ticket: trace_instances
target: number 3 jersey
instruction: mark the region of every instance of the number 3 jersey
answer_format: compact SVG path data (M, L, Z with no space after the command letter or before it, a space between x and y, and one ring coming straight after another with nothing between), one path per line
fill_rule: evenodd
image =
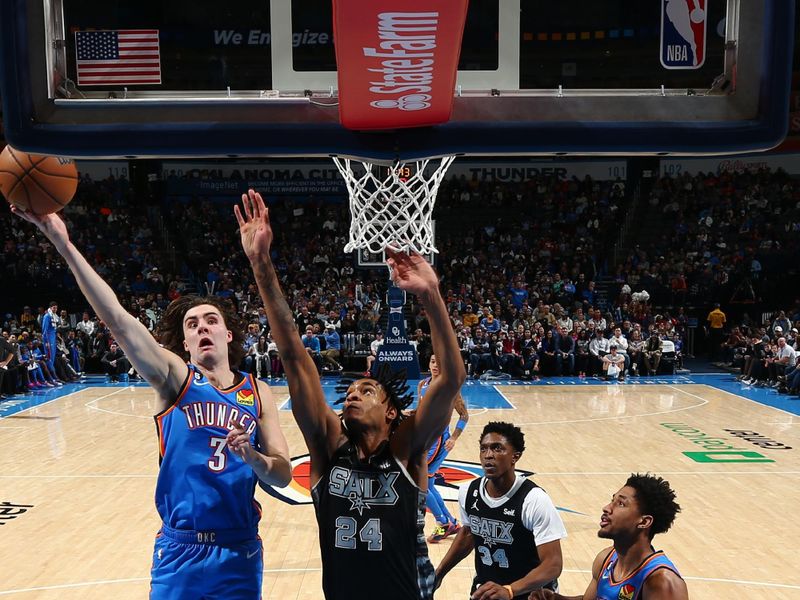
M405 468L394 458L386 441L368 461L359 460L356 447L348 441L332 456L329 468L312 490L319 530L323 569L323 589L327 600L373 600L379 596L382 600L428 600L433 596L434 571L429 559L424 534L425 501L426 495L411 479Z
M537 546L567 537L566 531L559 515L549 496L531 481L519 475L510 490L502 497L492 498L486 491L486 478L479 478L461 487L459 497L462 521L469 528L474 540L476 575L473 582L472 593L483 583L491 581L501 585L508 585L523 577L540 564ZM543 587L557 591L557 581L552 581ZM527 593L518 597L527 599Z
M257 448L258 419L261 412L261 402L253 375L244 376L238 383L227 389L218 389L191 363L188 376L174 405L155 417L159 439L160 467L156 489L156 507L165 525L175 529L200 531L257 528L261 512L260 506L254 499L257 476L250 466L226 446L226 436L231 429L231 420L241 423L249 434L253 447Z

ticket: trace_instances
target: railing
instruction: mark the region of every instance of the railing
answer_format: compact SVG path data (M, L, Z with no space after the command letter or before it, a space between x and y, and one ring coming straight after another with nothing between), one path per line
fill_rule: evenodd
M168 266L171 273L177 274L178 264L175 246L171 240L171 236L163 216L160 211L155 207L149 207L148 212L149 220L156 226L161 243L163 254L167 255L164 257L168 262Z
M621 253L625 248L629 233L635 220L641 194L641 182L637 184L631 195L631 200L629 204L625 219L620 229L620 233L612 250L612 265L608 272L613 272L612 269L616 269Z

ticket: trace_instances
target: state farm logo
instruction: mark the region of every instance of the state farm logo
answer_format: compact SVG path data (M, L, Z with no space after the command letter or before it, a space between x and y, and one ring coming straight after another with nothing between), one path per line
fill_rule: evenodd
M397 109L405 111L416 111L431 107L430 100L433 98L427 94L410 94L401 97L396 100L379 100L373 101L369 104L374 108L389 109Z
M380 75L371 77L369 92L376 94L396 96L390 99L376 99L369 102L373 108L407 111L417 111L430 108L432 98L431 94L435 63L433 51L437 48L437 37L439 12L414 13L388 12L378 14L378 47L363 47L363 55L369 59L378 59L378 64L367 71Z

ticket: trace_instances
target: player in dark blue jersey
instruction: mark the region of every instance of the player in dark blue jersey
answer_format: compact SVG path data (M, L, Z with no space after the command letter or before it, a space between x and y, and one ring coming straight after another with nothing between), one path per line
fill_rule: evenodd
M435 485L435 480L439 469L467 425L469 418L469 414L460 391L455 400L455 411L460 417L451 435L449 424L429 449L427 456L428 474L428 487L426 501L427 508L434 516L436 523L434 531L426 540L430 543L437 543L446 538L457 533L460 527L458 521L449 511L441 495ZM422 400L432 380L439 376L440 371L435 355L431 355L429 362L429 368L431 376L419 382L417 390L417 397Z
M427 483L427 451L449 422L456 397L465 378L464 365L433 268L419 254L408 254L387 248L388 263L396 286L416 294L430 321L432 345L442 374L432 382L413 416L403 418L403 410L413 398L403 377L383 370L375 377L360 378L346 387L341 416L326 403L316 366L303 347L293 314L286 303L270 257L272 234L268 213L260 195L251 190L243 198L245 213L236 209L242 235L253 237L252 251L248 254L287 376L293 412L311 454L311 481L320 537L323 589L327 600L428 600L432 598L434 578L424 535L425 500Z
M278 425L278 414L267 385L235 370L242 357L243 330L235 316L216 298L181 297L169 305L160 324L162 348L143 324L124 309L113 292L70 241L65 223L58 215L33 215L14 208L13 212L36 225L65 259L82 291L99 317L106 323L135 369L156 391L156 419L159 437L160 467L156 490L156 505L163 524L156 538L151 575L151 600L229 599L250 600L260 599L263 567L262 546L257 532L260 508L253 498L257 479L281 487L292 479L287 443Z
M652 539L657 534L666 532L671 526L680 508L675 499L675 493L663 478L652 475L632 474L625 484L612 498L611 502L603 508L598 537L613 540L613 546L602 551L595 558L592 569L592 579L583 595L569 597L543 590L530 594L530 600L688 600L688 590L676 567L663 553L653 548Z

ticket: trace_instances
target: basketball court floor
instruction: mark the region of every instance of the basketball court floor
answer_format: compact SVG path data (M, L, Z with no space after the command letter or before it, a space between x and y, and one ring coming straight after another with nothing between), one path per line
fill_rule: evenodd
M564 570L560 580L563 594L583 593L592 560L606 543L595 536L602 507L633 471L649 471L665 476L676 490L682 509L671 532L656 538L656 546L665 550L686 577L692 599L727 600L742 598L800 599L798 492L800 481L800 402L763 390L752 390L732 381L732 375L694 376L636 380L623 384L567 379L525 384L517 382L466 382L463 392L471 412L470 423L445 465L441 485L445 497L455 498L455 484L479 475L477 448L479 432L489 420L512 421L525 430L527 448L518 466L547 490L559 508L570 536L563 542ZM99 381L0 404L0 566L0 597L18 599L139 599L147 597L154 536L159 526L153 500L158 461L152 391L145 385L106 384ZM321 599L317 530L307 488L305 449L288 407L287 388L279 382L272 389L295 463L295 479L287 489L256 493L265 510L260 529L265 548L264 598ZM435 597L439 600L466 599L473 569L471 556L449 575ZM436 565L450 544L448 540L429 548Z

